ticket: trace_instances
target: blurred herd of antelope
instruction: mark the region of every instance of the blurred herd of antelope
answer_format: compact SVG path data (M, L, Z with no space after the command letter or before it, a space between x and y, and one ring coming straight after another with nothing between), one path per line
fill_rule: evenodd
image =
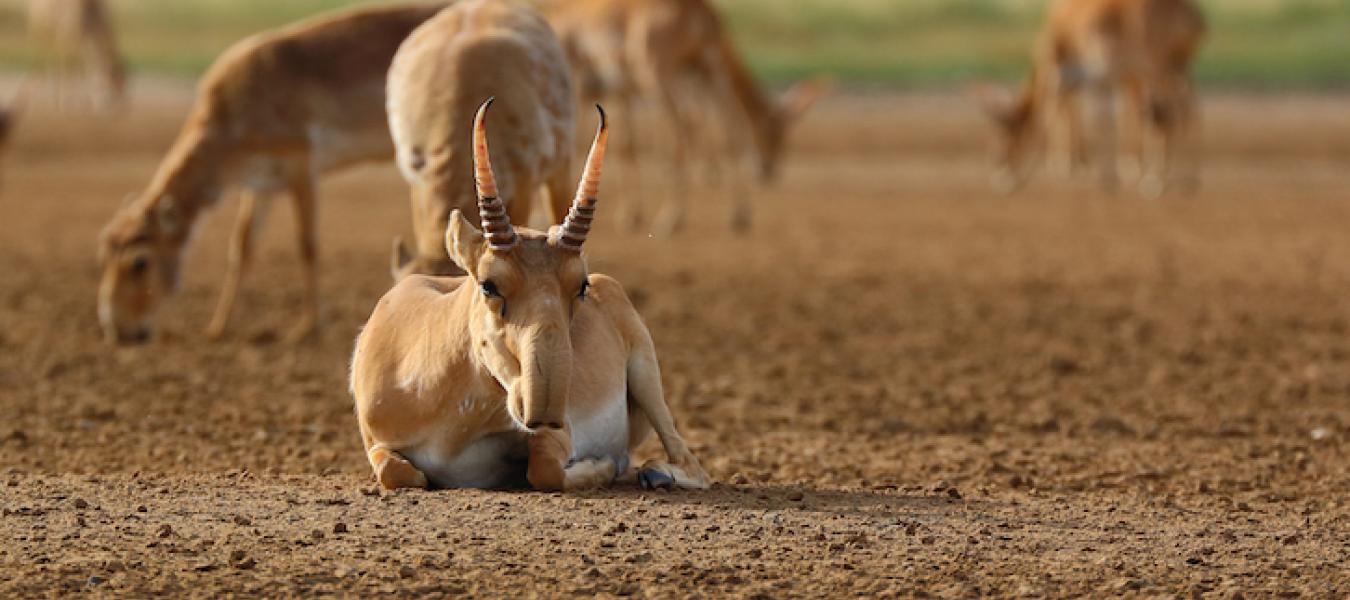
M600 486L626 477L654 487L704 488L710 481L681 438L663 398L654 347L645 326L616 280L590 272L581 250L596 220L601 172L611 125L617 134L628 196L615 203L616 222L665 235L678 235L690 211L690 164L698 158L724 190L731 230L742 233L752 227L752 181L771 182L781 170L792 126L833 86L829 77L810 78L775 96L755 80L711 0L463 0L377 4L338 11L240 40L219 56L199 82L195 105L146 188L123 202L101 233L97 310L104 337L118 344L150 340L156 315L179 286L184 255L207 211L231 193L240 197L219 303L204 330L209 339L225 337L265 214L278 195L292 199L304 293L291 340L305 340L320 331L317 179L361 162L394 160L410 191L412 245L391 234L393 289L380 301L357 342L350 377L361 433L375 478L386 487L529 485L562 490ZM995 182L1004 191L1016 190L1046 161L1063 174L1094 168L1102 187L1114 190L1127 170L1145 196L1196 189L1198 111L1188 69L1205 35L1204 17L1190 0L1056 0L1033 47L1033 69L1019 93L978 85L974 91L996 126ZM48 87L63 110L83 96L93 107L115 108L127 99L125 71L109 12L102 0L29 0L29 30L46 57ZM642 141L634 119L640 104L648 104L669 129L669 181L653 214L638 181ZM598 129L574 194L570 193L579 157L575 131L601 103ZM668 459L632 468L630 451L654 430ZM0 154L32 81L0 111Z

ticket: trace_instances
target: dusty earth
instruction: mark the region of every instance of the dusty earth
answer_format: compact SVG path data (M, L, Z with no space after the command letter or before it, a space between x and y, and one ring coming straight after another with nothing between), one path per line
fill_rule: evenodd
M281 341L300 297L289 207L278 202L230 339L213 345L200 339L223 269L228 203L202 229L181 295L166 310L159 342L115 350L98 340L95 311L95 234L124 196L144 185L188 105L185 84L143 84L134 111L111 119L36 111L22 125L6 162L0 225L0 596L180 596L408 593L485 596L628 595L651 597L1028 596L1345 597L1350 594L1350 295L1350 118L1345 96L1208 96L1205 183L1199 197L1151 201L1096 193L1088 183L1043 179L1015 198L992 196L985 184L984 127L967 101L952 95L850 95L831 99L802 127L784 181L757 196L759 222L748 237L728 234L726 202L700 189L690 229L673 241L621 230L610 215L638 188L614 165L590 251L592 267L626 283L659 343L670 404L717 485L707 493L662 493L625 489L579 494L465 491L386 493L374 489L361 449L344 377L352 339L388 282L388 241L409 228L404 187L390 165L373 165L327 180L322 203L325 328L318 342L293 347ZM660 163L649 163L640 190L660 192Z

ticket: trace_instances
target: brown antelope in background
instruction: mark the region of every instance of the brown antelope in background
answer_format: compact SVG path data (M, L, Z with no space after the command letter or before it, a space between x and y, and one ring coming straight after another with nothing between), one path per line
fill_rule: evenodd
M575 122L575 109L566 60L558 40L542 17L526 6L500 0L471 0L458 3L412 32L394 57L388 80L388 123L396 146L398 166L411 187L415 250L412 256L397 239L392 267L395 279L410 272L437 275L462 274L447 255L443 241L445 226L453 209L476 217L468 128L475 109L487 96L500 98L494 108L500 126L493 129L500 164L507 165L498 184L513 222L528 224L541 185L548 190L551 223L559 223L568 207Z
M45 55L58 104L66 102L66 88L78 80L83 80L89 91L90 98L96 106L121 105L124 101L126 92L125 69L118 47L114 26L103 0L29 0L29 30L32 40ZM83 78L77 72L82 69L86 72Z
M1063 0L1053 5L1035 46L1033 71L1018 98L984 88L977 90L1000 131L996 185L1008 192L1020 188L1040 160L1047 137L1058 138L1060 166L1069 171L1086 162L1085 141L1079 113L1080 97L1085 91L1095 96L1095 157L1102 185L1109 190L1118 186L1116 102L1123 91L1140 163L1142 192L1153 197L1164 192L1173 180L1189 191L1197 185L1197 108L1188 68L1203 39L1206 29L1202 13L1190 0ZM1161 156L1150 166L1144 151L1149 127L1161 135Z
M253 241L269 199L278 192L290 191L296 210L299 248L304 271L305 295L301 318L290 335L293 340L311 335L317 324L318 302L315 189L317 176L361 162L387 159L394 154L385 114L386 75L394 54L404 38L445 4L365 7L326 16L241 41L225 52L203 77L198 90L198 100L177 139L144 193L117 212L102 234L103 272L98 301L100 321L108 338L119 341L140 341L149 337L152 314L178 284L181 258L202 213L234 185L242 190L240 210L231 241L229 266L219 303L206 333L212 339L224 333L243 274L251 259Z
M687 163L693 151L702 152L714 169L721 160L735 166L744 152L747 136L757 153L759 178L766 183L776 177L790 127L829 89L823 79L800 83L780 98L772 98L763 91L733 45L716 9L704 0L552 0L547 2L550 20L564 42L582 99L588 101L612 99L625 123L630 121L632 101L639 97L657 100L673 130L672 194L661 210L655 227L666 234L682 228L688 202ZM749 229L752 213L748 195L735 176L731 179L732 229L739 231ZM726 153L720 157L702 141L697 114L712 111L725 133ZM636 134L630 129L621 146L621 154L630 169L635 168ZM630 223L642 221L643 206L628 206ZM642 194L632 194L635 203Z
M608 132L604 113L567 218L547 233L513 227L489 155L485 121L490 99L478 110L473 127L473 158L482 231L474 227L458 209L451 213L444 241L448 254L468 276L455 278L407 276L381 299L357 341L350 377L363 442L376 478L383 487L502 487L527 483L540 490L574 490L606 485L620 475L634 475L647 487L707 488L709 479L677 431L663 395L658 364L651 336L617 280L589 272L580 251L592 226ZM629 470L630 454L654 428L671 462L651 461L635 472Z

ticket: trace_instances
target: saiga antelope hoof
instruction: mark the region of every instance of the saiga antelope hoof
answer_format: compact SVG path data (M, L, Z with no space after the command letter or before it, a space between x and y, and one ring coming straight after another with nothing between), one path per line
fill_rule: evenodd
M643 468L638 472L637 477L642 488L648 490L662 489L667 490L672 490L675 486L675 479L670 475L658 469L652 468Z
M376 478L383 488L391 490L403 488L416 488L423 489L427 487L428 481L425 475L405 459L391 454L385 457L376 470Z

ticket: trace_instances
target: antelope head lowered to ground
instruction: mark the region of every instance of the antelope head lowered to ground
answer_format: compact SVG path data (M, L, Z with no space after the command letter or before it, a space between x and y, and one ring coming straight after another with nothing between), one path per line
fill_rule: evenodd
M195 106L146 189L114 215L100 237L103 270L98 297L100 323L108 340L120 343L145 341L151 336L155 312L176 288L180 263L199 222L229 189L240 191L239 210L230 240L228 268L215 312L206 329L207 338L220 338L226 330L267 209L275 197L289 192L296 215L296 243L302 266L304 297L290 338L297 341L314 335L319 327L318 244L318 184L320 176L364 162L387 159L394 155L385 112L385 84L390 65L401 42L415 29L446 6L442 3L393 3L347 9L246 38L223 53L200 80Z
M1191 191L1197 186L1197 108L1188 69L1203 40L1206 28L1203 14L1192 0L1061 0L1052 5L1035 45L1033 70L1022 91L1017 96L987 85L974 90L997 127L995 186L1013 192L1025 182L1049 149L1059 171L1069 172L1095 159L1102 187L1113 190L1118 184L1118 128L1116 122L1116 97L1124 95L1131 152L1138 158L1141 192L1151 197L1161 194L1174 184L1183 191ZM1091 94L1094 120L1087 132L1079 121L1083 93ZM1157 153L1148 153L1145 141L1152 136L1160 141ZM1096 140L1091 149L1086 145L1089 137Z
M499 487L527 484L541 490L571 490L602 486L626 474L651 487L707 488L709 479L677 431L662 391L652 338L618 281L588 271L581 249L592 226L608 129L603 115L574 200L562 224L545 233L513 226L500 196L488 152L485 121L490 99L477 112L471 137L481 231L456 210L451 214L444 241L448 254L468 276L451 278L408 275L381 299L357 341L350 375L364 447L377 479L383 487ZM649 462L641 469L629 470L630 453L655 428L670 462Z

